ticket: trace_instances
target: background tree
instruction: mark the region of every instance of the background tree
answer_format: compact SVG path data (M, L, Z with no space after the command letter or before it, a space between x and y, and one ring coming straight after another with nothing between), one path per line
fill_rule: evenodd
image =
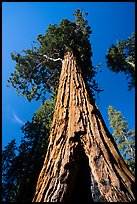
M16 151L17 147L16 146L16 142L14 138L9 144L5 146L4 150L2 152L2 197L4 202L14 202L16 197L16 192L17 184L15 179L16 173L16 161L15 163L16 155Z
M54 95L51 100L47 100L36 112L32 118L32 120L30 123L29 121L21 128L24 135L21 140L21 144L17 148L15 140L11 141L5 148L5 149L2 153L2 191L2 200L6 202L31 202L34 194L36 182L42 166L46 152L48 144L48 139L52 118L54 106Z
M126 76L127 79L130 79L128 86L129 90L133 88L135 85L135 32L133 32L130 38L129 36L127 40L117 41L117 45L113 45L113 43L111 47L110 47L106 56L107 64L108 68L112 71L116 73L123 72Z
M118 146L119 150L125 161L129 167L133 174L134 173L135 175L135 131L133 130L129 130L128 128L128 124L124 117L122 115L120 111L117 111L111 106L108 107L108 111L110 126L113 130L113 135Z

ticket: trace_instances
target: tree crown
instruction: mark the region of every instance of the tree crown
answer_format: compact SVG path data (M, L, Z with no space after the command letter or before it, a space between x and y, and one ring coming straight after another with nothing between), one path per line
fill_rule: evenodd
M56 91L59 80L60 73L62 64L61 61L63 59L66 49L71 48L77 56L78 60L83 71L83 74L89 86L91 91L93 92L93 90L99 91L98 85L94 79L93 79L96 73L95 69L92 65L91 58L92 54L90 40L89 42L89 37L92 32L90 26L88 26L87 20L83 17L84 13L78 8L73 15L77 18L72 22L67 19L62 20L59 25L55 24L49 26L47 30L45 35L39 34L37 38L37 42L40 46L33 46L33 49L24 50L23 54L17 53L12 53L11 55L12 59L16 62L15 71L11 75L8 81L16 90L19 94L24 95L30 102L33 98L37 100L44 97L47 92L52 92ZM55 58L57 60L51 60Z
M107 64L108 68L112 71L116 73L122 72L126 75L127 79L130 79L128 86L129 90L133 88L135 85L135 32L133 32L130 38L129 36L127 40L117 41L117 45L113 45L113 43L111 47L110 47L106 56Z

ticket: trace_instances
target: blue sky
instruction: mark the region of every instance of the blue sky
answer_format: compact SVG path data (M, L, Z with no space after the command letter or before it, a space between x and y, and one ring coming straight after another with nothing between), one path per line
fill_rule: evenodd
M88 22L92 29L92 33L90 39L91 42L93 55L92 60L94 67L102 60L102 72L98 72L96 79L98 81L100 88L105 90L97 98L96 102L105 121L108 128L109 128L108 115L108 106L111 105L117 110L122 112L128 123L130 129L135 129L135 90L129 91L127 89L127 82L124 74L117 74L110 72L106 66L105 56L108 48L118 40L127 39L135 30L135 2L9 2L3 2L2 5L2 148L10 142L14 137L19 145L22 134L20 127L27 121L30 121L36 110L40 107L41 101L35 102L29 102L22 96L17 96L16 91L12 88L6 87L7 81L13 71L16 63L11 60L10 53L15 51L20 52L24 49L29 49L32 45L32 41L36 39L39 34L44 34L49 24L59 24L62 19L67 18L74 21L73 13L78 8L82 9L86 12L88 12Z

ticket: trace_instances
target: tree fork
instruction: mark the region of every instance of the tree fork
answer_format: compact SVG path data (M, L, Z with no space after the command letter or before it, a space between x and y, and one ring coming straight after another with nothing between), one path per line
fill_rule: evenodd
M131 202L135 200L134 194L133 192L135 179L127 167L119 152L112 136L108 130L100 113L92 98L87 91L80 67L76 61L73 52L69 50L65 54L62 63L62 68L58 90L57 98L51 130L49 138L49 144L44 163L37 182L35 194L32 202L71 202L75 201L92 202Z

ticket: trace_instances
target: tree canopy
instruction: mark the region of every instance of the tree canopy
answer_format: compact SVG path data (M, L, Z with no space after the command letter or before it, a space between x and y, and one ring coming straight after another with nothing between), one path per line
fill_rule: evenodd
M108 68L112 71L116 73L123 72L126 76L126 78L130 80L128 84L128 86L129 90L133 88L135 85L135 33L133 32L130 38L129 36L127 40L117 41L117 45L112 45L108 50L108 52L106 56L107 64Z
M30 102L33 98L37 100L45 97L46 92L52 93L56 91L59 80L63 57L65 52L70 48L74 51L78 59L83 71L83 74L92 92L99 91L98 85L94 78L96 71L92 64L91 57L92 56L91 45L89 39L90 34L92 33L91 28L88 24L87 20L83 17L84 13L78 8L73 15L75 16L75 20L76 21L72 22L67 19L62 20L59 25L55 24L49 26L45 34L46 35L38 34L37 40L38 46L33 46L32 49L23 50L23 54L17 53L12 53L11 55L12 59L16 62L15 71L11 75L8 81L16 90L19 94L24 95Z

